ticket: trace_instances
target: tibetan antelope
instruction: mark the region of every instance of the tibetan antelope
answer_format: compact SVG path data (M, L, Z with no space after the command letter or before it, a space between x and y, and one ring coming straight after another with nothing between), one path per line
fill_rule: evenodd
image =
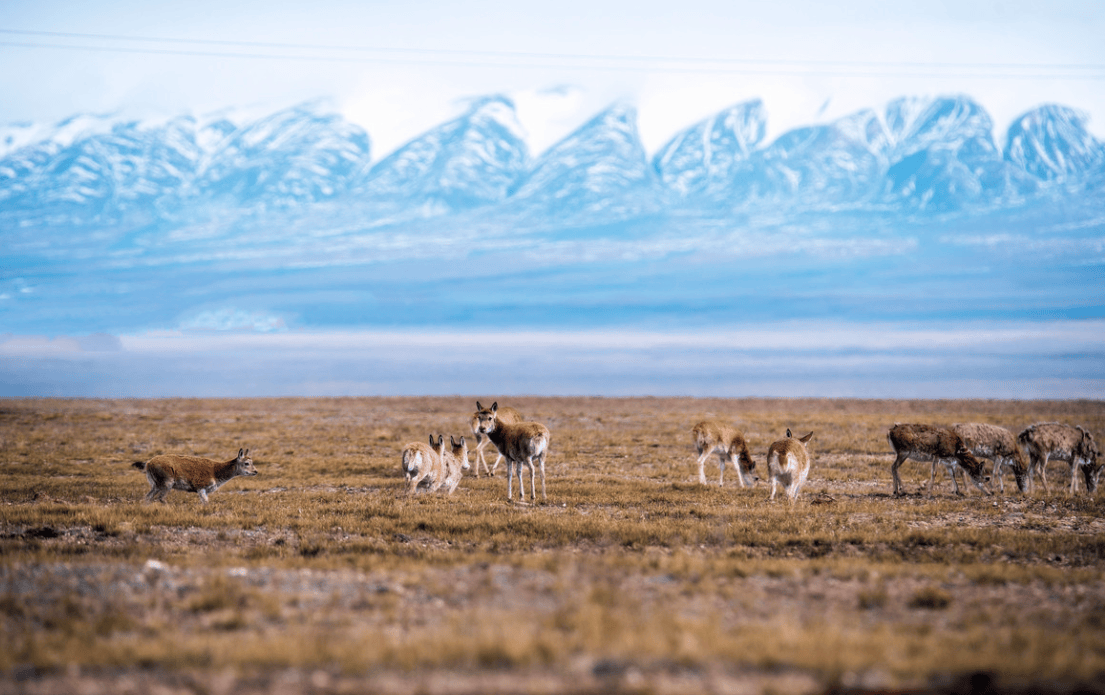
M1099 452L1091 433L1079 426L1072 426L1056 423L1038 423L1027 428L1018 435L1017 442L1029 457L1029 488L1031 489L1033 473L1038 472L1045 491L1050 492L1046 479L1046 466L1049 460L1060 460L1069 462L1071 470L1070 494L1075 494L1078 480L1077 471L1081 469L1087 492L1091 494L1095 491L1100 478L1102 466L1097 460Z
M505 423L498 420L498 407L496 401L488 410L477 404L478 433L486 435L506 460L508 479L508 499L512 499L512 480L517 475L520 492L520 501L525 499L522 475L522 465L526 466L531 474L531 498L536 501L535 482L536 471L535 464L539 465L542 479L542 489L543 499L547 500L545 484L545 465L550 439L550 432L544 425L534 422Z
M989 458L993 463L991 480L997 480L1001 491L1004 495L1003 467L1007 466L1013 471L1018 490L1023 493L1027 490L1028 459L1018 445L1014 434L1005 428L985 423L961 423L952 425L952 430L961 437L968 450L977 458Z
M918 461L932 461L932 467L928 495L932 495L937 464L947 466L957 495L961 495L954 473L955 465L961 467L977 488L985 494L991 494L984 484L983 465L969 450L961 437L950 428L921 424L896 424L888 430L888 441L896 456L892 469L894 496L903 495L901 481L898 470L903 461L911 458Z
M465 438L461 435L459 444L451 434L449 447L447 448L444 442L443 436L439 436L437 447L437 452L442 464L444 476L443 484L447 493L451 495L461 480L464 471L470 468L468 460L468 450Z
M496 460L489 469L485 456L484 450L491 441L479 431L479 415L478 411L472 415L470 426L476 439L475 456L475 474L478 478L481 464L489 477L493 477L503 456L496 448ZM524 421L522 414L517 410L507 405L498 409L497 417L500 423L512 424Z
M742 432L732 425L719 420L707 420L698 423L692 427L692 434L698 454L697 458L699 481L703 485L707 484L704 468L706 461L712 453L717 453L719 460L719 485L723 485L724 473L727 461L732 463L737 473L741 487L751 487L758 478L754 473L755 464L751 456L747 442Z
M430 492L436 491L445 481L446 475L441 458L440 451L443 446L443 436L439 435L437 443L434 439L434 435L429 434L429 445L419 442L413 442L406 445L401 454L402 466L408 486L408 494L414 494L419 484L425 481Z
M145 472L150 488L145 497L145 502L164 501L171 489L197 493L204 504L208 503L208 496L228 481L237 476L256 476L257 472L247 450L240 449L236 458L223 462L196 456L166 454L155 456L147 462L134 462L132 466Z
M793 438L789 429L785 438L774 442L769 446L767 458L767 467L771 482L771 492L770 499L774 501L777 486L782 486L791 503L794 503L807 479L811 462L806 444L813 438L813 431L800 438Z

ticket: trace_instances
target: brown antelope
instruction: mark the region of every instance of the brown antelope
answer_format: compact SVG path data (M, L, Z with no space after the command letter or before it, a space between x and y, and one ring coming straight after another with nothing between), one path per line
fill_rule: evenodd
M204 504L208 503L208 496L228 481L237 476L256 476L257 472L247 450L240 449L236 458L223 462L196 456L165 454L155 456L147 462L134 462L133 466L145 472L150 488L145 497L145 502L164 501L171 489L197 493Z
M1013 471L1018 490L1023 493L1027 487L1028 459L1018 445L1014 434L1005 428L985 423L961 423L952 425L952 430L961 437L967 449L977 458L989 458L993 463L991 480L997 480L1001 491L1004 495L1003 467L1007 466Z
M719 485L723 485L724 472L727 461L732 463L737 473L741 487L751 487L758 479L753 472L756 465L751 457L746 440L742 432L730 424L717 420L707 420L698 423L692 427L692 434L698 454L697 458L699 481L703 485L707 484L704 468L706 461L712 453L717 453L719 460Z
M479 420L478 411L472 415L470 426L476 438L475 459L475 468L476 478L479 474L481 464L489 477L493 477L503 456L496 448L496 462L489 468L483 451L491 441L479 431ZM498 409L497 419L502 423L512 424L524 421L522 414L517 410L507 405Z
M894 496L903 495L901 481L898 470L903 461L911 458L918 461L932 461L932 467L928 495L932 495L937 464L947 466L957 495L961 495L955 476L955 465L961 467L977 488L985 494L991 494L984 484L983 465L969 450L961 437L950 428L923 424L896 424L888 430L888 441L896 456L892 469Z
M1081 469L1087 492L1091 494L1095 491L1101 474L1102 465L1097 462L1098 450L1091 433L1079 426L1072 426L1056 423L1038 423L1027 428L1018 435L1017 442L1029 457L1029 488L1031 489L1033 472L1038 472L1045 491L1050 492L1046 479L1046 465L1050 459L1068 461L1071 469L1070 495L1075 494L1077 486L1077 470Z
M468 450L465 438L461 436L458 444L451 434L449 449L445 446L443 436L439 436L437 447L437 452L442 464L444 475L443 484L447 493L451 495L461 480L464 470L471 468L468 461Z
M477 401L477 405L478 432L487 436L506 460L508 476L508 499L512 499L512 480L517 475L520 492L520 500L525 501L522 466L526 466L531 474L531 499L536 500L535 483L536 470L535 463L540 466L543 499L547 500L545 484L545 465L550 439L550 432L544 425L534 422L524 422L510 423L500 422L497 415L498 407L496 402L488 409L484 409Z
M443 446L443 436L439 435L437 443L432 433L429 437L429 445L419 442L413 442L406 445L402 452L402 466L408 486L408 494L414 494L419 484L425 481L430 492L436 491L444 482L446 477L441 458L440 451Z
M767 466L771 482L771 492L770 499L774 501L777 486L782 486L790 501L793 505L808 477L811 461L806 445L813 437L813 431L798 439L791 437L791 432L788 428L785 438L774 442L768 447Z

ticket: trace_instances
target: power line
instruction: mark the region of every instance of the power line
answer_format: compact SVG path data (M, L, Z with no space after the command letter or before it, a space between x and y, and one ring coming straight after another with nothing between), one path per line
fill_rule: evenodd
M751 59L554 53L354 46L196 39L0 29L0 34L51 37L86 41L173 44L191 46L240 47L243 51L213 51L178 48L138 47L19 41L0 41L0 46L78 51L271 60L301 60L346 63L378 63L472 67L575 69L618 71L700 72L755 74L941 77L982 77L1004 79L1105 79L1105 65L1083 64L979 63L841 61L837 60L821 61L755 58ZM256 48L287 52L257 52Z

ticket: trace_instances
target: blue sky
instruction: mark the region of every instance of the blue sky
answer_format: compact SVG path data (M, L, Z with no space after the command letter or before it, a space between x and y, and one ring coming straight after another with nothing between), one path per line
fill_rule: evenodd
M6 0L0 7L0 123L59 120L77 112L116 113L143 119L237 108L267 112L307 100L322 99L370 132L377 157L459 112L469 97L502 92L514 97L533 148L539 152L614 100L627 100L638 105L640 130L647 149L655 152L675 131L734 103L758 97L766 102L771 137L798 125L834 118L902 96L968 94L982 103L994 117L998 137L1014 116L1041 103L1058 102L1089 112L1091 131L1105 139L1105 3L1090 1L1027 2L1022 0L891 2L881 0L746 2L624 0L521 3L497 1L320 2L228 1L87 3L74 0Z

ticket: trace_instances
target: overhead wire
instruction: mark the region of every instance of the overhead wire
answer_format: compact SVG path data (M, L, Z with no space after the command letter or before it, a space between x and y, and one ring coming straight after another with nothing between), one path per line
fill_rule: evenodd
M0 46L193 57L316 61L346 63L375 63L449 66L621 71L636 71L800 75L898 76L921 77L981 77L1001 79L1105 79L1105 64L983 63L778 59L651 55L583 54L434 48L382 47L178 38L28 30L0 28L0 34L81 40L84 44L0 40ZM168 45L186 46L237 47L242 51L215 51L165 47ZM105 42L153 43L159 46L102 45Z

